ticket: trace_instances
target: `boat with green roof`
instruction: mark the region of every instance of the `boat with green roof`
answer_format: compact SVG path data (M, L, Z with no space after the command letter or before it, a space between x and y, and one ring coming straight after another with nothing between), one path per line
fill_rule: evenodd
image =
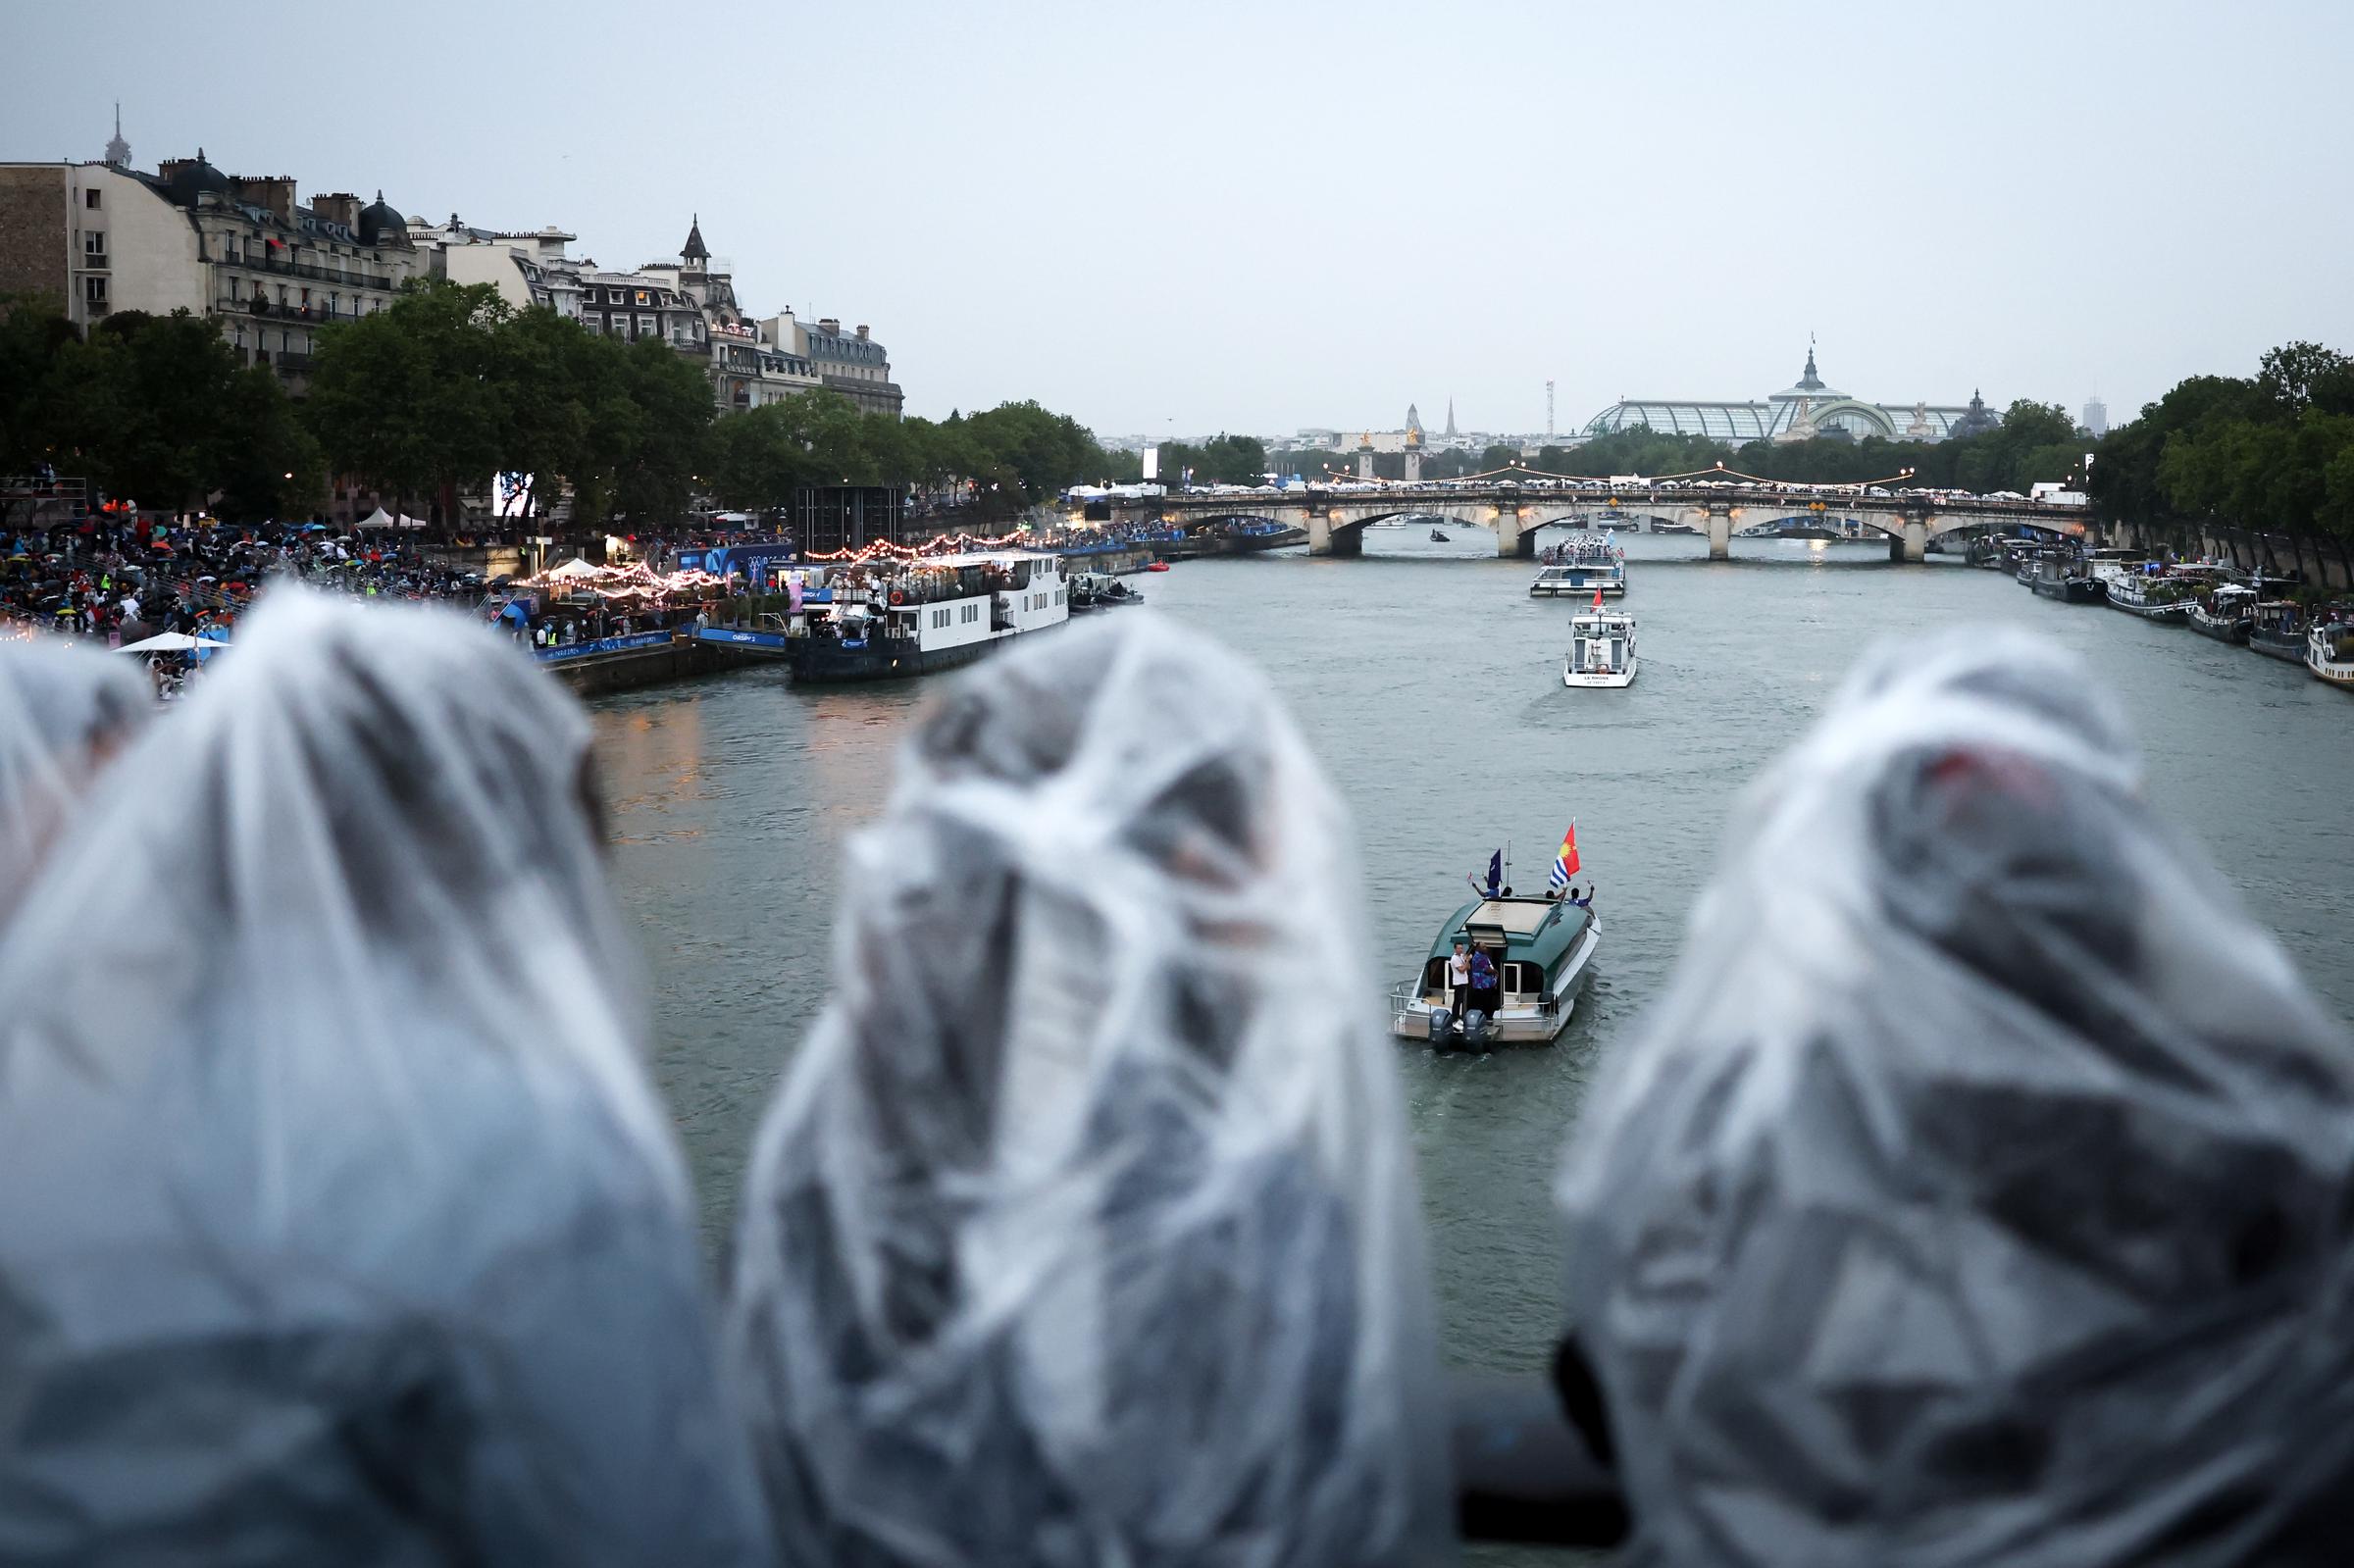
M1471 900L1456 910L1437 936L1416 976L1393 986L1390 997L1394 1033L1401 1037L1428 1041L1442 1049L1462 1045L1477 1048L1496 1043L1547 1043L1567 1026L1575 1005L1576 991L1599 944L1600 922L1589 904L1575 903L1566 896L1501 896ZM1465 986L1459 1002L1449 972L1458 942L1469 953L1484 951L1495 971L1496 984L1484 988Z

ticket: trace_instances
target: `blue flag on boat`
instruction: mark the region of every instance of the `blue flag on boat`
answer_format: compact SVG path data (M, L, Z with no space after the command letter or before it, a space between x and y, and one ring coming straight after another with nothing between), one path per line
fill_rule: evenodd
M1476 893L1485 898L1493 898L1499 895L1502 885L1502 849L1492 852L1484 887L1476 878L1466 876Z

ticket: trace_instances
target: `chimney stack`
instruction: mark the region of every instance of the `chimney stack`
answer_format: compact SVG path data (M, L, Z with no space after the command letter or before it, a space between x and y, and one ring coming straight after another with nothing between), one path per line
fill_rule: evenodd
M241 203L267 209L282 224L291 227L293 220L294 180L290 176L268 177L230 177L230 186L235 199Z
M310 205L316 215L327 221L338 224L356 233L362 204L357 194L337 192L323 194L315 194Z
M865 341L869 339L869 325L861 324L855 328L855 335L858 340Z
M830 334L839 335L842 324L839 319L829 318L821 318L818 324L821 329Z

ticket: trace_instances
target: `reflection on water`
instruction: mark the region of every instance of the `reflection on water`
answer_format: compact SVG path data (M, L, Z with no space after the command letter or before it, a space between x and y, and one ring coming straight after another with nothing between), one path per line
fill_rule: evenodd
M1513 880L1533 886L1572 816L1607 932L1588 995L1558 1045L1473 1059L1397 1046L1415 1124L1450 1353L1471 1366L1539 1367L1559 1326L1561 1257L1547 1185L1595 1063L1632 1038L1641 1008L1663 985L1736 790L1820 712L1861 647L1871 638L1958 623L2016 621L2051 634L2105 672L2148 752L2152 797L2207 842L2234 890L2280 937L2330 1007L2354 1019L2354 850L2341 786L2354 773L2354 703L2294 668L2107 610L2039 601L2005 577L1950 565L1890 567L1884 546L1736 539L1733 562L1709 564L1698 536L1628 539L1644 671L1624 691L1565 691L1558 678L1572 602L1529 598L1529 565L1495 561L1489 534L1450 525L1446 546L1413 530L1369 533L1366 560L1254 559L1194 562L1142 582L1158 610L1203 627L1262 664L1285 694L1356 816L1379 969L1406 974L1493 847L1510 844ZM695 1166L710 1241L719 1244L764 1097L825 997L843 839L881 805L897 737L925 692L919 684L798 691L764 669L595 703L622 900L642 933L654 988L659 1070Z

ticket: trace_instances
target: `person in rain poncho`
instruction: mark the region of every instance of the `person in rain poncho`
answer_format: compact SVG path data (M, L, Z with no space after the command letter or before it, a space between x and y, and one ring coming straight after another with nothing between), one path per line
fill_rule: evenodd
M1584 1108L1559 1189L1569 1220L1570 1389L1593 1377L1637 1527L1637 1562L1807 1565L2105 1565L2342 1561L2354 1532L2354 1113L2350 1046L2193 845L2150 810L2121 723L2080 664L2024 633L1976 632L1876 649L1817 731L1753 786L1734 818L1728 861L1697 909L1682 964L1641 1037L1617 1053Z
M1146 620L1041 638L958 686L908 741L885 817L851 843L837 939L837 993L766 1116L748 1180L725 1338L733 1380L744 1387L785 1561L801 1565L1394 1564L1442 1552L1451 1521L1431 1314L1407 1130L1372 1001L1348 828L1333 792L1258 677L1194 636Z
M48 636L0 639L0 929L4 927L103 768L153 711L152 694L141 667Z
M633 1053L639 1008L629 948L603 887L585 770L588 725L572 701L510 650L443 611L365 609L284 589L255 617L206 690L119 763L26 903L0 965L0 1561L16 1564L734 1564L765 1559L765 1527L742 1424L720 1395L680 1158Z

